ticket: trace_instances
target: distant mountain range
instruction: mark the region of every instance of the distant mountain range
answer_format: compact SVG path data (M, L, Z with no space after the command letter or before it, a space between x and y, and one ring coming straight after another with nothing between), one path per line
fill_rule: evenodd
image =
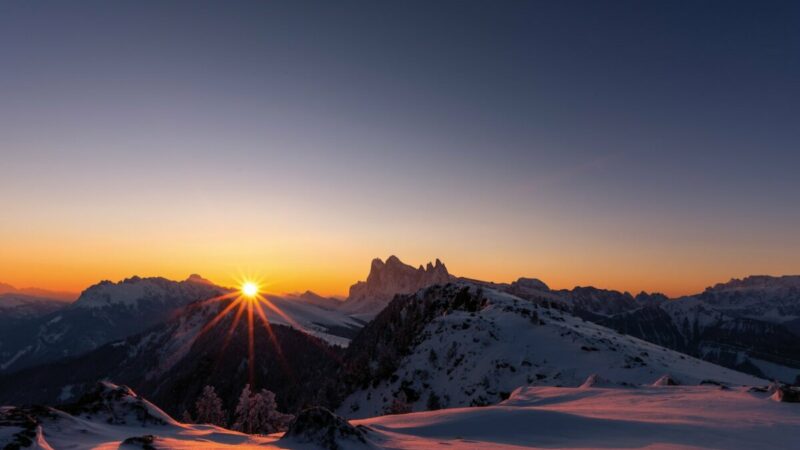
M736 279L706 289L703 293L670 300L661 294L641 294L635 295L590 287L580 287L569 290L551 290L541 281L533 279L521 279L511 284L488 284L499 289L542 304L553 304L578 316L626 334L724 366L765 378L793 382L800 374L800 332L797 325L800 318L800 276L771 277L767 276L753 276L740 280Z
M40 318L64 308L69 304L62 301L13 292L0 294L0 372L10 367L17 361L12 358L22 349L32 344L31 330L38 326Z
M26 294L12 293L4 293L0 295L0 320L10 320L29 319L41 316L58 310L67 306L68 304L62 301L44 297L39 297Z
M306 404L323 404L351 417L365 417L396 408L429 409L436 407L495 403L521 384L577 386L594 373L597 384L632 385L651 383L666 373L683 383L757 384L773 378L792 383L800 372L798 349L799 277L751 277L715 286L698 295L671 299L659 294L632 294L587 287L556 291L535 278L522 278L512 283L494 283L453 277L441 261L414 268L394 257L373 260L367 279L352 286L350 297L343 301L308 293L266 297L280 313L268 309L269 329L254 318L254 384L275 391L284 410L295 411ZM0 403L68 402L98 380L109 379L130 385L177 415L190 406L204 385L214 385L233 400L250 376L247 319L233 327L235 313L215 318L231 301L231 290L194 275L183 281L133 277L117 283L102 282L85 290L77 301L66 306L21 299L6 303L9 311L19 306L15 317L0 308L0 374Z
M181 283L161 278L145 278L133 277L118 283L104 281L85 290L76 301L63 307L32 318L14 332L0 334L0 372L8 372L31 366L85 353L113 340L124 338L140 332L165 320L182 307L195 301L208 299L222 295L228 291L194 275Z
M74 292L64 291L55 291L33 287L21 288L17 288L9 284L0 282L0 294L19 294L34 297L58 300L65 302L70 302L75 300L78 296L78 294Z

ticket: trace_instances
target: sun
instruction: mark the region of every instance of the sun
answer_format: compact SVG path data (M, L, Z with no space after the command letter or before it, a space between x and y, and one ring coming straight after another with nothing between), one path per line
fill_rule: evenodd
M242 294L247 297L252 298L256 297L259 292L259 288L257 284L253 282L243 282L241 289Z
M220 311L208 322L203 326L198 335L202 335L220 323L226 316L233 315L232 320L222 347L222 352L226 349L230 340L238 328L240 321L245 321L248 335L248 365L249 379L252 386L255 378L255 342L256 320L260 321L266 331L276 350L279 359L283 359L280 346L270 323L270 316L296 329L310 333L301 325L285 312L272 302L267 294L262 294L270 285L261 278L250 275L245 275L234 279L235 283L239 285L239 290L232 289L228 293L206 300L206 302L216 301L221 302ZM195 340L187 342L190 346Z

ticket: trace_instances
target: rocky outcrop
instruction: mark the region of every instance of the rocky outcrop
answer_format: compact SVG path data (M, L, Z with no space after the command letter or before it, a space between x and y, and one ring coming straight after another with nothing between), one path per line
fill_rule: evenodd
M88 416L93 417L101 417L106 424L127 425L134 424L139 426L175 424L174 419L146 400L140 397L127 386L114 384L106 381L102 381L97 383L94 389L84 394L77 402L62 406L62 410L76 417Z
M405 264L395 256L391 256L384 262L378 257L372 261L370 272L366 281L361 281L351 286L348 299L342 305L342 309L351 314L357 314L366 317L374 317L398 294L409 294L430 286L440 284L445 284L451 281L451 277L443 263L438 259L424 267L421 265L417 268Z
M651 385L653 386L677 386L681 384L676 380L668 374L666 374L662 376Z
M800 388L779 384L781 385L776 386L774 391L770 398L775 401L779 402L796 403L800 403Z
M338 450L346 448L375 448L369 442L364 428L351 425L348 421L321 407L314 407L301 412L291 424L289 429L281 439L281 442L287 442L312 445L316 448L328 450Z

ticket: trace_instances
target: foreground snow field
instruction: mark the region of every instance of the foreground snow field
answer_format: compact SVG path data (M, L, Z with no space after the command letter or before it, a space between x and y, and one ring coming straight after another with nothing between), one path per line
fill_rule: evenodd
M390 448L416 449L433 448L492 449L505 448L615 448L658 449L662 448L755 449L785 449L800 448L800 405L775 402L765 394L748 393L747 388L725 389L709 386L665 386L625 389L540 387L519 389L507 401L495 406L480 408L463 408L395 416L386 416L354 422L381 432L387 439L384 444Z
M629 388L594 388L525 387L516 390L508 400L494 406L452 409L379 417L353 421L354 430L329 434L348 438L337 438L332 446L312 441L330 430L309 431L305 442L302 432L291 439L281 439L281 435L251 436L208 425L191 425L178 423L153 405L124 388L110 386L97 400L73 415L52 409L38 420L31 449L107 449L130 448L183 449L223 449L227 448L296 449L338 448L342 450L372 448L403 449L517 449L521 448L736 449L800 449L800 404L778 402L767 392L752 392L747 388L723 388L719 386L660 386ZM26 426L23 420L12 424L6 408L0 429L0 445ZM358 434L366 436L366 443L351 437Z

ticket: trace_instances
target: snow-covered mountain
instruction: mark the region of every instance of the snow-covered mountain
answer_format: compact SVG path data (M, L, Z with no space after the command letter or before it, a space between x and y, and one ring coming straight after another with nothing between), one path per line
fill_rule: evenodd
M190 407L206 385L215 386L222 397L234 403L245 384L252 381L257 388L265 387L275 392L281 407L293 412L305 404L329 403L326 388L338 368L341 350L329 343L349 342L347 338L334 333L356 333L349 327L361 327L360 323L340 313L294 299L268 296L268 300L280 313L268 308L263 308L270 327L262 322L259 314L253 314L252 347L249 314L246 309L237 322L237 308L230 308L235 298L227 297L211 301L197 301L186 306L165 322L137 335L109 343L81 356L27 369L0 377L0 403L19 404L39 403L56 404L73 400L100 380L109 379L124 383L163 405L170 413L177 414ZM252 348L253 364L251 370L249 354Z
M676 302L653 294L633 296L590 288L556 292L534 278L504 285L461 280L397 296L366 326L314 294L266 297L274 309L265 307L269 328L255 315L252 339L246 312L237 323L232 297L196 301L179 308L168 320L134 336L116 340L80 356L0 376L0 404L67 404L57 408L0 408L0 443L31 441L44 449L79 443L85 447L124 445L145 448L223 448L234 443L245 448L430 448L443 442L455 448L553 447L578 448L590 445L641 447L664 445L724 448L785 447L792 444L800 417L796 407L777 403L800 398L800 391L785 387L749 390L738 386L766 386L763 379L715 365L612 330L589 320L611 319L638 311L656 312L650 320L672 316L668 310ZM205 385L215 386L229 411L245 383L275 391L280 409L299 414L286 436L252 437L213 426L181 424L126 387L95 383L106 378L127 384L174 415L190 408ZM104 303L102 290L88 297L80 310L135 309L141 306L136 295L118 296ZM350 423L318 407L300 413L305 406L337 406L339 416L363 418ZM744 428L739 425L748 417L758 417ZM726 300L729 309L740 301ZM572 314L585 310L585 319ZM350 344L345 350L331 344ZM437 411L383 416L425 410Z
M146 278L132 277L117 283L104 281L85 290L74 303L38 318L19 331L14 339L0 341L0 372L8 372L55 360L88 352L110 341L126 337L142 331L169 318L178 309L192 302L209 299L227 293L225 289L216 286L197 276L193 276L186 280L178 282L160 278Z
M57 291L33 287L21 288L17 288L9 284L0 282L0 294L17 294L25 296L56 300L64 302L72 302L78 297L77 293L65 291Z
M704 359L711 362L766 378L792 382L800 375L800 348L797 344L800 334L798 327L800 312L800 277L792 276L778 277L755 276L710 287L703 293L671 300L660 294L641 293L635 296L627 293L590 287L578 287L571 290L551 290L538 280L524 279L508 284L486 284L539 303L557 306L583 318L660 345Z
M54 312L67 306L68 304L62 301L45 297L39 297L26 294L12 293L4 293L0 295L0 320L5 325L7 320L33 319Z
M360 281L351 286L348 299L341 305L341 309L349 314L366 319L370 319L379 313L392 299L396 294L409 294L429 286L448 283L452 278L443 263L438 259L424 267L421 265L417 268L405 264L392 254L384 263L379 257L372 261L370 271L366 281Z
M609 385L630 386L650 384L667 374L685 384L698 384L704 381L734 385L765 384L764 380L702 361L583 320L567 312L474 283L460 283L431 287L412 295L398 296L354 339L346 354L345 382L353 391L338 409L339 413L351 417L370 417L388 412L415 411L445 407L475 406L491 404L503 400L517 387L523 385L580 386L592 373Z
M69 304L62 301L12 292L0 294L0 371L22 350L31 345L31 329L38 326L41 318L64 308Z
M785 325L790 330L800 334L800 276L784 276L780 277L762 276L751 276L743 279L733 279L726 283L721 283L707 289L701 294L687 298L693 298L708 305L712 305L714 309L729 316Z

